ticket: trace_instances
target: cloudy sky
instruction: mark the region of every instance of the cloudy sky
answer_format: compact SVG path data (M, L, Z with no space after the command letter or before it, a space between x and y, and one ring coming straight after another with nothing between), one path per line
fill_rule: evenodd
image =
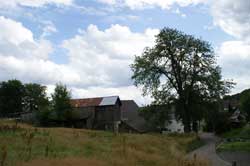
M121 0L7 0L0 0L0 81L16 78L25 82L34 82L47 85L49 93L54 89L54 84L60 81L68 86L71 90L74 98L114 95L118 95L123 99L134 99L140 104L148 103L151 99L141 96L140 90L133 86L129 65L133 62L134 55L140 55L144 47L154 45L155 36L161 28L166 27L176 28L188 34L194 35L210 42L213 46L218 57L218 63L222 68L224 78L233 79L237 84L233 92L234 93L250 87L250 0L244 0Z

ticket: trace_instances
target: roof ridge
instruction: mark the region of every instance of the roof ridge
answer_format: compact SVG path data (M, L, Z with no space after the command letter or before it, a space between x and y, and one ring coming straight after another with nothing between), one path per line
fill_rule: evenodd
M78 98L70 99L71 100L78 100L91 99L97 99L101 98L114 97L120 97L117 95L113 95L115 96L109 96L95 97L82 98Z

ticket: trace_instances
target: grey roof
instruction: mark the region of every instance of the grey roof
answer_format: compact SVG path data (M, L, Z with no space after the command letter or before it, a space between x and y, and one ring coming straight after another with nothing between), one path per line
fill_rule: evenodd
M114 105L115 105L117 101L119 98L118 96L111 96L107 97L103 97L101 102L100 102L99 106Z
M136 130L140 132L145 132L147 131L146 122L143 117L139 116L139 106L132 100L121 100L122 106L121 104L121 109L122 119L124 123L125 123Z
M110 96L108 97L99 97L91 98L75 99L71 99L70 102L71 103L72 107L77 108L86 107L101 106L116 105L118 101L119 106L121 103L119 97L120 96Z

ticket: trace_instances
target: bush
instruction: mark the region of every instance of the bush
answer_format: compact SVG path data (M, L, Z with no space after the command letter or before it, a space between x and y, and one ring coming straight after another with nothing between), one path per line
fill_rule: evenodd
M36 116L36 124L40 126L48 126L50 121L51 121L51 116L50 118L51 114L51 111L48 109L42 109L44 110L37 111Z
M230 114L225 112L213 111L211 111L205 120L206 120L206 123L203 129L208 132L215 132L216 134L220 134L229 131L231 128L231 121L230 123L229 118Z
M215 121L215 132L216 134L220 134L225 132L230 131L231 127L231 122L229 121L229 117L228 113L220 112L218 113L217 114Z

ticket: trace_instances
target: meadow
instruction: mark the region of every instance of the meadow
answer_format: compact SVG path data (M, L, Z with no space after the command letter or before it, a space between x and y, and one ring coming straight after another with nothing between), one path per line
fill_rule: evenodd
M173 134L169 135L153 134L126 134L128 133L115 134L111 132L103 131L97 131L81 129L61 128L37 128L30 125L18 123L8 120L0 120L0 162L1 166L12 166L16 165L21 166L74 166L80 165L83 166L113 166L117 165L122 166L134 165L141 166L202 166L207 166L210 164L206 161L195 158L191 160L186 158L186 154L189 150L197 145L197 136L194 134Z

